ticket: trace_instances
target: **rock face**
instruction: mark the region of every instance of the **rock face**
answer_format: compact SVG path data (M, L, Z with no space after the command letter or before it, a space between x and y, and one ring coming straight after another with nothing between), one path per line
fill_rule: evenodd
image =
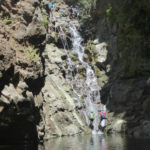
M96 73L101 74L102 69L109 80L105 83L101 91L102 100L105 104L109 98L109 104L107 105L112 123L107 129L107 131L118 132L126 132L132 135L139 136L149 136L148 123L150 116L148 108L149 104L150 95L149 90L149 59L148 61L149 54L146 42L148 38L150 32L146 29L148 26L148 22L142 22L142 20L150 15L148 15L147 11L149 8L146 3L142 3L137 1L133 2L126 1L123 3L119 0L117 2L114 0L109 1L97 0L93 5L93 16L94 20L96 29L94 44L103 43L107 43L107 48L106 57L104 60L102 55L101 57L104 61L98 63L100 71ZM139 15L138 13L142 8L143 4L145 8L144 12ZM133 7L135 8L134 12L129 8ZM127 18L131 21L128 21L124 18ZM132 16L133 12L136 15ZM138 23L136 22L138 17ZM143 19L143 14L145 16ZM144 121L146 123L144 126ZM147 130L144 128L147 127ZM136 25L139 24L139 26Z
M21 1L5 0L7 1L0 1L0 64L0 112L0 117L1 121L0 125L1 131L1 137L13 138L17 138L21 139L26 137L27 138L34 138L36 141L37 137L36 124L38 124L40 116L40 113L37 109L34 104L34 100L35 92L39 88L35 87L32 87L33 83L43 76L44 69L43 68L43 64L40 57L40 53L42 52L41 43L45 41L46 33L43 22L41 18L42 15L40 9L41 3L38 1L31 2L27 0ZM30 28L36 28L40 27L40 32L34 30L29 31ZM38 43L33 42L33 39L37 40L41 39L42 40Z
M70 20L68 16L69 12L69 6L62 0L56 0L56 7L53 12L53 16L50 14L47 6L49 2L38 0L6 0L0 2L0 121L0 137L14 137L26 139L34 138L36 140L48 139L55 136L73 135L88 131L86 126L80 118L80 110L85 108L85 100L81 97L81 104L76 103L72 98L75 94L72 87L79 84L85 86L85 69L72 52L67 52L63 50L64 44L61 37L63 31L68 42L67 47L71 50L71 43L69 29L69 22L80 28L78 20ZM122 1L118 0L117 6L115 0L107 1L109 0L94 0L93 8L95 7L93 14L93 18L98 22L91 24L83 24L84 31L88 28L88 33L84 32L86 40L84 59L94 70L101 88L101 101L106 104L109 111L109 116L112 124L106 127L106 132L110 133L115 132L126 132L137 137L142 136L150 137L150 125L149 121L150 115L149 109L150 103L150 98L149 57L148 44L149 34L147 22L137 18L139 10L143 16L141 18L146 16L147 12L141 11L142 7L148 9L144 2L139 6L140 2L131 3L136 9L135 15L128 19L133 21L133 25L124 23L129 16L117 18L115 12L122 13L117 16L122 16L122 14L129 14L124 9L118 12ZM78 84L73 83L71 86L66 80L66 71L67 67L66 60L68 54L78 67L74 72L74 76L79 77ZM128 8L129 3L125 0L123 7ZM75 91L82 92L77 85ZM137 26L136 20L139 21ZM142 24L144 28L141 30Z
M20 0L16 1L12 0L7 0L5 1L0 1L0 75L0 129L2 137L12 137L27 139L34 138L37 142L37 139L47 139L51 137L78 134L87 130L85 125L80 118L77 110L71 96L72 90L70 85L65 81L66 61L65 63L66 54L62 49L57 47L62 47L62 43L59 36L58 31L55 31L58 25L63 24L67 34L69 28L68 23L70 20L68 16L68 6L62 1L56 1L56 5L62 9L54 11L55 18L50 17L49 14L45 8L46 1L36 0ZM74 21L75 24L79 25L78 21Z
M84 131L86 129L85 126L79 117L76 111L75 110L75 105L72 98L71 97L68 92L69 92L71 90L71 86L69 90L69 91L68 91L66 87L69 86L64 77L63 78L63 73L65 66L65 62L62 58L65 54L63 50L49 45L46 45L45 52L44 50L43 56L45 59L45 71L46 75L45 84L42 90L43 100L43 119L45 123L45 138L49 138L49 137L58 135L59 136L66 135L70 135L77 134Z

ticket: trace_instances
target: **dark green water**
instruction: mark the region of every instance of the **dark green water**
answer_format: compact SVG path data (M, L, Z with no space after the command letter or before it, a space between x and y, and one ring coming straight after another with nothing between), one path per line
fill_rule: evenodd
M106 136L100 135L82 135L78 136L73 136L60 138L52 139L44 143L44 146L38 145L40 146L32 144L32 140L27 142L17 142L9 144L4 144L0 143L0 150L150 150L150 139L140 139L130 138L125 136L117 135Z
M55 139L45 142L45 145L43 149L39 149L42 150L150 150L150 140L146 139L136 139L118 135L107 136L99 135L92 135L86 136L85 135L81 136L67 137Z

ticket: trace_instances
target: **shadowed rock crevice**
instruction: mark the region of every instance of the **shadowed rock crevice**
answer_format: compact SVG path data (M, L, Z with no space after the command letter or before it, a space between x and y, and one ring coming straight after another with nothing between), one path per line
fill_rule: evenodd
M34 80L32 79L27 79L26 82L29 87L29 90L33 92L32 93L35 95L38 95L43 87L45 83L45 77L43 76L44 77L39 77L39 78Z
M29 146L29 144L32 144L34 149L36 147L38 140L38 135L36 128L36 124L38 124L37 120L39 120L39 118L40 114L38 117L39 112L37 112L35 108L30 105L32 104L28 101L29 102L18 103L17 107L13 103L8 106L6 106L2 113L0 115L1 124L0 125L1 126L0 131L1 133L0 138L2 143L5 144L14 144L18 142L21 142L26 141L26 146Z
M12 79L14 75L14 67L12 64L9 69L3 73L3 74L2 78L0 78L0 92L4 87L4 86L9 84L9 83Z
M101 96L102 102L106 104L109 99L107 107L109 112L109 116L112 120L112 124L106 128L106 131L111 132L125 132L131 135L138 137L150 137L149 135L150 127L149 129L150 122L149 117L150 119L149 113L147 110L147 106L149 106L149 75L150 77L149 68L149 61L146 56L149 56L149 50L147 47L147 42L149 38L148 22L145 20L149 20L149 7L147 2L143 3L139 1L125 1L123 2L119 0L117 2L113 0L107 1L97 0L93 12L93 16L94 20L99 20L95 24L96 29L95 40L93 38L93 43L97 42L97 39L99 43L106 42L108 46L107 49L107 56L104 62L97 63L97 66L100 70L97 75L104 77L104 75L108 75L108 80L102 88L101 92ZM102 71L106 72L104 74L103 75ZM143 5L145 9L143 11ZM132 8L136 8L133 10Z

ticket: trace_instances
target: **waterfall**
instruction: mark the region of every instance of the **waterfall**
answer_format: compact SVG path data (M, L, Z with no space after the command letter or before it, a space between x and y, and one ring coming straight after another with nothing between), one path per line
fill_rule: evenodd
M90 65L88 63L84 57L85 56L84 47L82 46L82 42L83 40L76 28L72 23L69 27L71 36L70 38L72 42L72 49L70 50L68 45L65 33L60 25L56 28L59 30L60 37L62 41L64 48L65 51L67 55L67 64L66 75L66 79L70 84L72 87L74 94L74 100L76 104L77 102L79 107L80 106L82 105L81 99L84 98L85 102L85 107L83 107L83 113L87 124L89 125L90 123L89 116L90 110L94 110L94 112L95 118L93 123L94 127L94 129L92 130L97 131L98 129L99 122L99 118L98 111L100 102L101 104L100 97L100 89L101 89L98 84L96 75L95 75L94 71ZM84 84L80 77L79 74L78 69L79 65L75 64L71 58L69 54L70 52L77 57L79 61L85 70L85 74L86 78ZM74 76L74 72L76 71L76 73Z
M86 78L85 85L81 85L81 88L85 90L84 91L82 90L83 93L80 94L84 95L86 108L84 112L84 113L86 120L87 124L89 124L89 116L90 110L94 110L95 117L94 122L94 130L98 130L99 119L98 112L98 105L96 104L100 103L100 88L98 84L96 75L95 75L94 71L90 65L88 64L84 58L85 52L84 53L84 48L81 43L83 41L79 33L74 25L70 25L70 31L72 43L72 53L77 56L79 60L86 70Z
M69 51L70 52L67 40L66 35L63 29L60 25L56 26L55 29L57 29L59 33L60 38L63 45L65 51L67 55L66 64L67 62L66 75L66 81L69 82L70 86L71 85L74 95L75 93L74 97L74 100L76 104L77 102L79 107L81 106L81 102L80 101L81 95L79 94L78 93L75 89L73 85L73 82L76 81L77 81L77 75L74 79L74 71L75 69L78 73L78 66L76 65L75 64L71 59L69 55ZM78 88L82 86L80 84L80 86ZM79 79L78 82L80 82Z

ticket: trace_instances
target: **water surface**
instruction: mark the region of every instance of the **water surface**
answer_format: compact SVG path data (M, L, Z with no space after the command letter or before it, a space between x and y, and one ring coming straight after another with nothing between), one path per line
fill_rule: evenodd
M39 149L42 150L150 150L150 140L148 139L140 139L130 138L125 136L117 135L106 136L102 135L79 135L81 136L66 137L49 140L50 141L45 142L45 145L43 149Z
M129 137L118 135L110 135L108 136L100 135L94 134L96 135L82 135L65 137L52 139L48 141L45 141L43 146L39 145L39 146L34 144L32 140L24 142L17 142L19 141L8 143L6 141L4 145L0 140L0 150L150 150L150 139L137 139Z

